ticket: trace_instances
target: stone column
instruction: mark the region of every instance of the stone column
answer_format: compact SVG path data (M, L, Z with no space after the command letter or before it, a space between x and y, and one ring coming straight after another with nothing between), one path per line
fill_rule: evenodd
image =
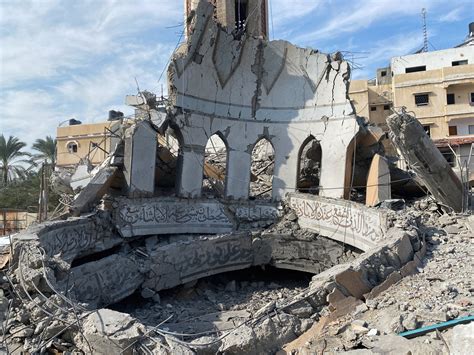
M153 196L155 181L155 171L157 144L157 134L147 121L141 121L126 130L125 134L124 155L124 174L127 185L128 197L148 197Z
M233 199L248 199L249 195L249 189L251 169L251 156L248 152L233 150L229 150L226 177L226 182L225 197Z
M297 173L298 151L297 149L288 156L277 154L279 147L275 147L275 165L273 182L272 199L278 201L282 200L287 192L294 192L296 188L297 180Z
M182 156L181 169L179 170L178 191L179 196L184 197L197 198L201 196L203 177L204 155L204 147L184 145L182 149Z
M321 141L322 158L321 163L321 174L320 183L321 189L319 195L321 196L335 198L344 198L344 192L346 168L346 164L347 146L343 144L342 140L338 137L334 137L334 139L325 139Z

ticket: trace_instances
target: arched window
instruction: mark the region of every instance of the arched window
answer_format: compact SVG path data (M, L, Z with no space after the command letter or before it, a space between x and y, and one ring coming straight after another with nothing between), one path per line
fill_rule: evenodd
M310 135L303 143L299 151L297 175L297 188L299 192L309 193L318 195L320 188L321 166L322 152L320 142Z
M226 179L227 153L228 155L226 144L220 135L216 133L209 138L205 148L205 152L203 174L203 194L219 197L223 197L224 195Z
M256 199L265 199L272 200L272 190L275 161L275 151L270 141L265 138L261 138L255 145L252 151L251 178L249 196Z
M70 141L66 143L66 148L69 153L73 154L77 153L78 149L78 145L77 141Z

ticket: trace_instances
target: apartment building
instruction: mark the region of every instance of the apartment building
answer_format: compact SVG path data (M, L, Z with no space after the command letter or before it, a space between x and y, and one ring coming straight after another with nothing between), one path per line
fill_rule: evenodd
M86 159L94 166L98 165L103 162L112 148L114 148L114 140L118 139L114 136L114 132L120 125L120 121L115 120L118 116L111 119L109 114L109 121L87 124L83 124L79 121L73 119L69 120L69 124L65 126L60 125L57 129L57 158L56 167L73 167L80 163L84 162Z
M365 81L357 80L351 83L350 94L352 100L359 115L367 118L372 122L387 130L385 123L386 117L391 114L390 107L398 108L403 106L415 115L440 150L455 169L459 172L469 166L471 173L470 179L474 181L474 40L474 23L470 23L469 28L469 35L461 45L449 49L405 55L392 58L390 67L378 69L376 81Z

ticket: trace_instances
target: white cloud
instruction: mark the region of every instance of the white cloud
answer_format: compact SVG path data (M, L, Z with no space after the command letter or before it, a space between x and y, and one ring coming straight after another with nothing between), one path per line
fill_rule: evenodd
M138 4L121 1L79 2L33 1L17 3L8 2L0 6L10 16L0 16L1 35L0 66L3 87L10 87L24 81L54 77L72 69L88 67L99 57L112 53L119 55L138 39L133 36L142 31L163 27L181 20L182 3L142 1Z
M161 1L143 0L139 2L106 0L97 1L87 0L78 2L54 0L6 1L0 3L0 78L0 133L16 136L30 144L36 139L48 135L54 135L58 123L72 117L88 122L105 119L109 109L128 110L123 104L125 95L136 91L135 76L142 88L159 92L157 80L175 45L175 39L165 27L182 22L182 1Z
M412 53L417 50L422 46L422 39L419 32L411 32L407 33L399 34L378 41L366 49L367 55L360 55L364 58L354 60L356 64L362 67L362 70L355 70L353 73L353 78L356 79L362 78L366 79L375 77L375 71L369 72L366 68L375 65L379 67L389 66L391 57ZM346 59L350 60L350 56Z
M271 9L271 14L273 18L273 22L276 26L288 21L289 20L306 16L310 13L316 10L320 6L323 1L321 0L314 0L310 1L306 0L295 0L291 1L283 0L269 0L269 5Z
M441 21L439 22L452 22L460 20L463 17L461 16L463 9L461 8L456 8L441 16L439 20Z
M55 129L60 120L64 120L61 110L61 103L56 101L54 95L43 90L11 90L0 97L1 115L1 133L7 136L13 135L30 144L38 138L44 137L47 135L51 135L55 136Z
M367 28L375 22L389 21L401 16L419 15L422 7L429 8L441 0L420 0L416 1L410 0L400 0L396 1L390 0L357 0L339 7L341 11L338 11L331 16L329 16L329 20L317 24L317 30L311 31L300 35L295 38L295 42L305 42L326 40L342 36L351 33L355 33L360 30Z

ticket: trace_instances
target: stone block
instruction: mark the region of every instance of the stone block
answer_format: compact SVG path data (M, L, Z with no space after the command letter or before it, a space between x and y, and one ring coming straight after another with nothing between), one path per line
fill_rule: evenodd
M194 238L191 240L181 240L166 244L158 245L150 254L151 263L150 268L151 272L147 273L147 277L143 285L155 291L169 288L204 277L229 271L244 269L250 267L253 262L252 238L250 233L235 233L231 234L213 237L208 237Z
M120 301L133 293L140 287L145 277L140 273L137 262L135 262L132 256L127 256L119 254L115 254L94 262L90 262L71 269L68 278L60 283L60 289L67 290L73 285L72 292L76 300L86 303L93 307L111 304Z
M78 216L82 213L91 210L100 199L108 190L118 171L118 167L105 166L100 168L97 172L75 198L71 208L71 212L74 216Z
M336 275L335 279L338 284L342 286L348 291L349 291L351 295L358 299L362 299L363 295L370 291L370 287L367 282L365 282L360 272L353 270L349 269L337 275Z
M148 122L144 121L140 121L125 131L124 146L124 175L127 185L128 193L129 197L137 197L152 196L154 192L155 180L155 172L157 140L157 132L152 128Z
M413 260L413 254L414 256L413 249L411 243L410 238L408 235L404 235L401 239L398 240L395 246L395 250L400 259L401 263L405 264L410 261Z
M417 272L418 274L418 263L415 261L411 261L407 263L400 269L400 273L402 277L404 277L416 274Z
M379 285L374 287L368 294L364 295L365 299L372 299L376 297L388 289L388 288L402 279L400 272L396 271L394 271L389 275L385 281L384 281Z
M106 309L101 309L87 316L82 325L82 333L78 333L74 340L81 350L87 354L91 353L102 354L117 354L132 355L133 349L129 346L141 337L144 332L144 327L140 325L134 324L134 320L130 315ZM88 340L82 339L82 335ZM130 348L123 352L126 347ZM89 343L92 348L89 348Z

